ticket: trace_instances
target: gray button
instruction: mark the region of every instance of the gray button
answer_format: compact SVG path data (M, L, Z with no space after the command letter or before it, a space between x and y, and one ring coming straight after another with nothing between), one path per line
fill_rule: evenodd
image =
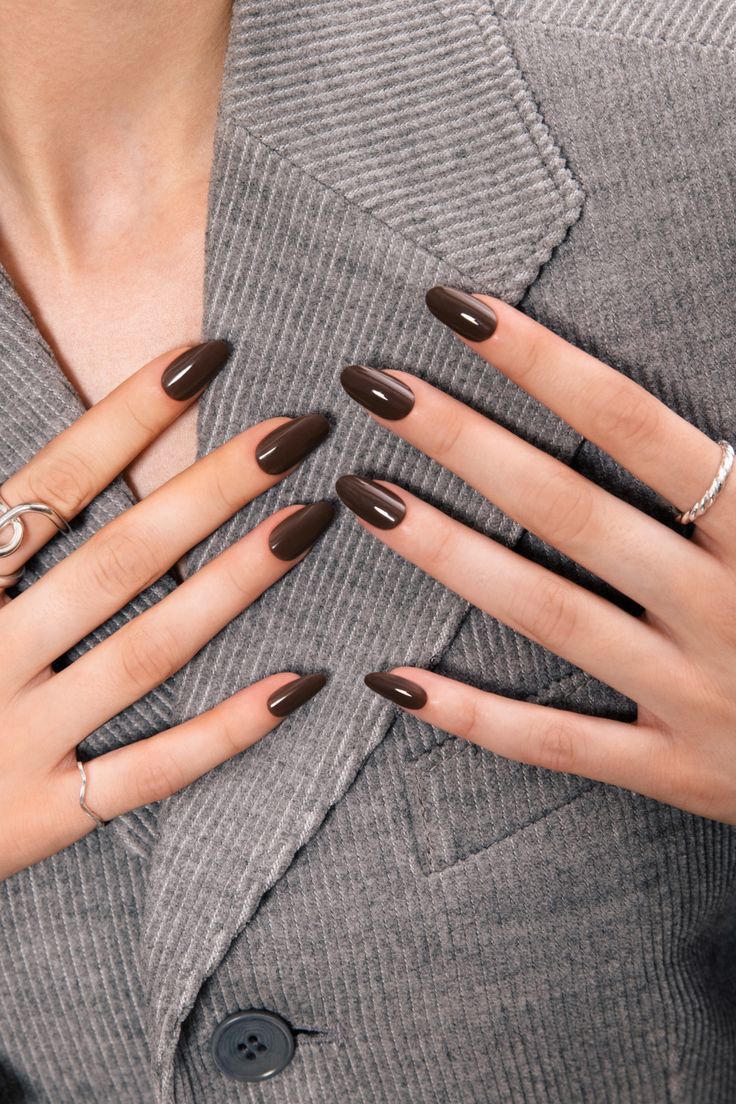
M216 1027L211 1040L211 1051L218 1068L227 1076L243 1082L258 1082L273 1077L284 1069L292 1058L295 1047L293 1035L287 1023L274 1012L260 1010L246 1010L230 1014Z

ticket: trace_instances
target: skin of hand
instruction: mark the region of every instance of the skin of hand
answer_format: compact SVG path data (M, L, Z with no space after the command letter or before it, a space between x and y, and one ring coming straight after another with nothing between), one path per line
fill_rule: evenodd
M284 478L325 438L330 426L320 414L275 419L253 426L204 457L105 526L15 598L0 588L0 879L31 865L95 830L96 822L81 808L77 745L97 728L172 675L229 622L301 560L333 518L330 504L290 505L265 520L155 604L57 674L50 665L173 566L189 550L247 504ZM226 361L230 349L225 342L213 341L152 360L56 438L0 488L4 503L44 502L69 521L194 401ZM258 740L325 684L322 676L281 672L254 683L202 715L172 729L99 756L86 765L88 805L105 822L136 806L163 799ZM24 537L16 551L0 559L5 585L57 531L48 517L33 513L23 515ZM0 546L9 546L13 528L0 526Z
M502 697L411 666L368 674L367 685L434 725L505 757L618 785L703 816L736 824L736 476L727 480L710 508L696 520L691 540L685 527L671 528L625 502L496 423L411 374L353 365L343 371L342 385L377 421L459 476L523 526L635 601L645 612L639 617L450 518L398 486L350 475L338 479L338 494L377 538L474 605L628 696L637 704L637 721L626 723ZM685 511L705 494L725 455L721 447L633 381L498 299L437 287L427 295L428 307L494 370L501 371L679 509Z

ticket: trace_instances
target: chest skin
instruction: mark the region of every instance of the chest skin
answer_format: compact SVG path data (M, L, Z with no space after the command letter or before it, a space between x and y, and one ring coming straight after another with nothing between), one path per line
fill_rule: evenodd
M170 348L200 342L203 310L204 248L208 178L204 175L184 187L174 200L144 207L139 200L130 202L127 210L111 213L107 221L89 211L80 238L85 244L56 257L29 222L21 217L5 218L0 225L0 258L62 370L88 407L97 402L142 365ZM196 450L196 405L179 418L125 473L125 480L140 499L194 461Z

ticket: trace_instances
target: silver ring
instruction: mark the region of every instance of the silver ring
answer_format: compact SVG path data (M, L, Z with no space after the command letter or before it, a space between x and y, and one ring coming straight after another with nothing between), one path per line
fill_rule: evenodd
M99 817L87 804L85 798L87 779L84 764L77 758L77 764L82 778L79 799L80 805L83 811L95 821L98 827L103 827L111 822Z
M710 508L725 484L726 480L732 469L734 461L734 449L729 442L722 440L718 442L722 451L721 463L712 482L702 497L686 511L677 514L676 520L682 524L688 524L704 514Z
M4 544L0 544L0 558L4 558L13 554L20 546L26 534L25 526L20 518L24 515L31 512L39 513L47 517L56 527L60 532L70 532L70 525L55 509L47 504L39 502L24 503L11 508L0 496L0 531L12 526L12 535Z

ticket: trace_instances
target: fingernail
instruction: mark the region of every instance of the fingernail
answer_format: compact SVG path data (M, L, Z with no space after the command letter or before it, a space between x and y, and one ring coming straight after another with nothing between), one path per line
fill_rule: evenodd
M435 286L426 293L425 300L430 311L443 323L462 336L473 341L482 341L487 339L494 333L497 323L495 312L488 306L470 294L459 290L443 286Z
M379 528L385 530L394 528L404 519L406 507L402 499L387 489L373 481L353 475L345 475L338 478L336 485L337 492L343 503L362 519Z
M280 474L297 464L318 446L329 433L329 421L321 414L309 414L297 418L276 428L259 443L256 449L256 459L262 470L272 475Z
M340 378L343 388L351 397L370 411L387 420L400 420L409 414L414 405L415 397L410 388L394 377L378 369L362 365L349 365L342 370Z
M335 511L328 502L322 501L301 508L276 525L269 537L269 546L272 553L279 559L285 561L294 560L304 553L329 526L333 520Z
M285 717L304 704L314 696L325 686L327 679L321 675L306 675L288 683L271 694L267 701L267 707L272 714L278 717Z
M178 356L163 372L161 382L164 391L173 399L183 401L192 397L209 383L224 365L232 352L232 347L224 340L211 340L193 347Z
M394 703L409 709L420 709L427 703L427 695L423 688L417 684L405 678L389 673L377 672L367 674L364 678L365 683L370 689Z

